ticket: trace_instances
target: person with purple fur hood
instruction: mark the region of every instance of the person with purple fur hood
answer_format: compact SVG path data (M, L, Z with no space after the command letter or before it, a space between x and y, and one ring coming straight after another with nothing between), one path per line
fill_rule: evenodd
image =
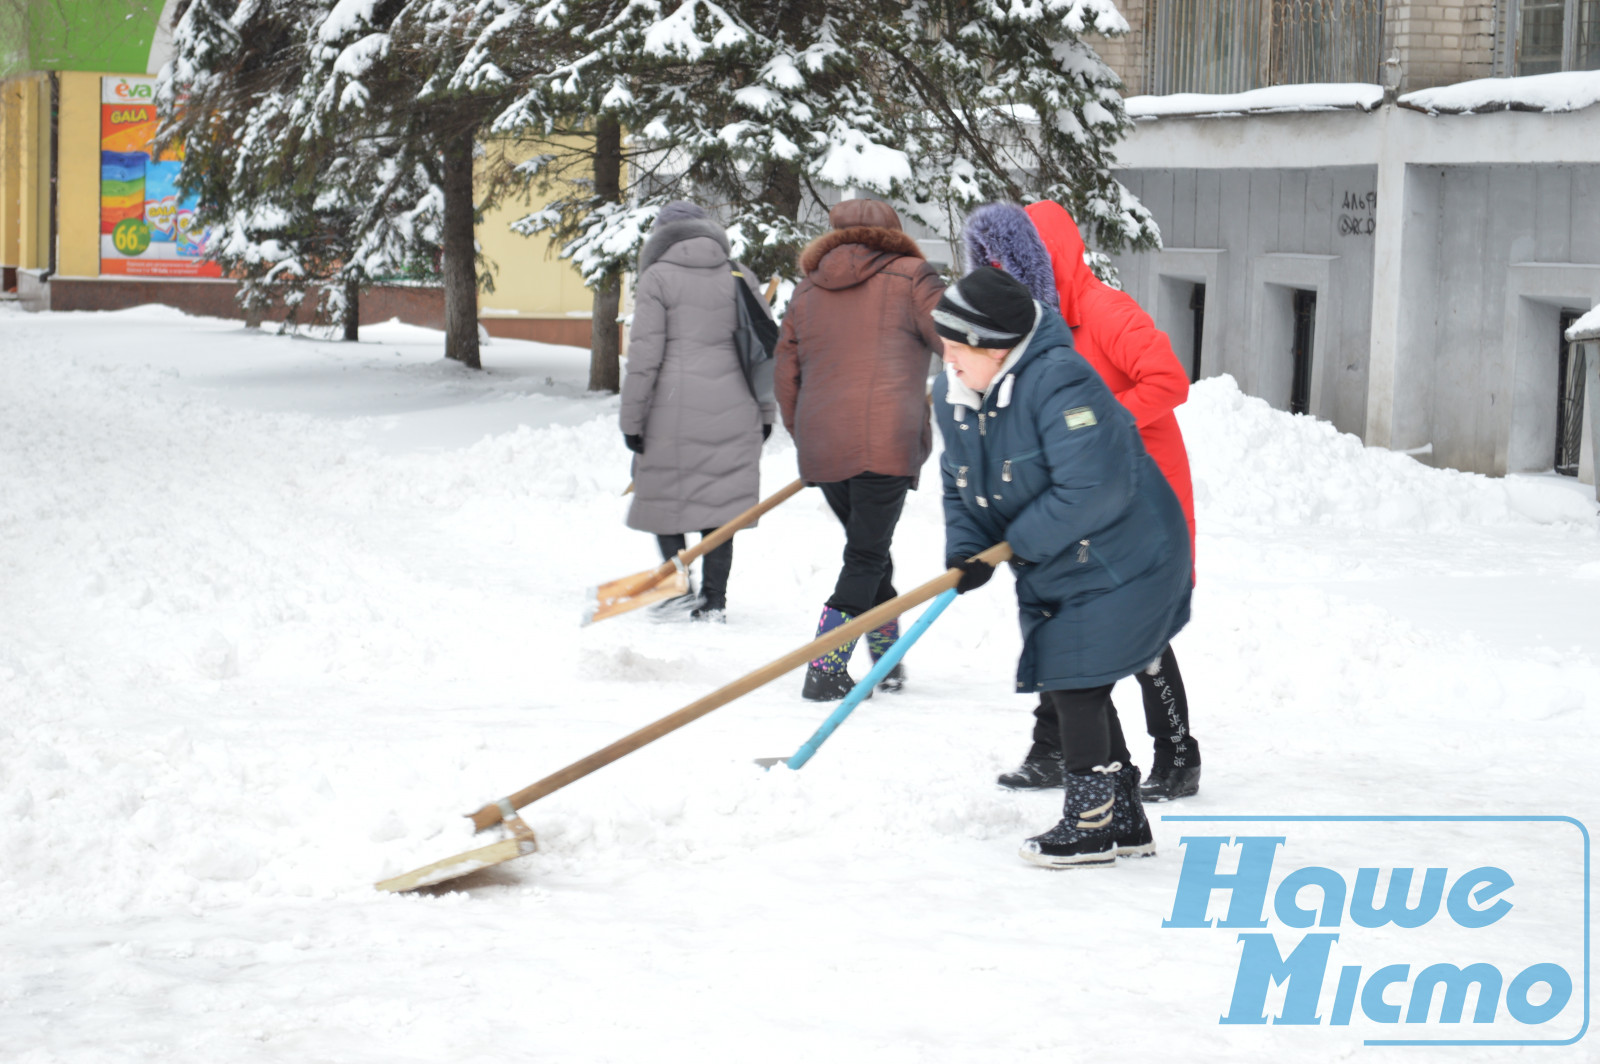
M985 265L1000 268L1023 283L1041 304L1060 313L1073 334L1074 345L1138 423L1141 440L1179 499L1188 523L1193 557L1194 525L1192 490L1187 453L1173 409L1187 398L1188 378L1165 336L1131 297L1097 280L1083 259L1083 241L1069 214L1057 204L1043 201L1026 208L1002 201L980 207L969 216L963 231L968 271ZM1150 668L1138 672L1147 727L1155 748L1151 773L1140 789L1144 801L1164 801L1197 794L1200 771L1199 748L1190 731L1186 689L1170 644ZM1062 761L1055 710L1043 699L1037 709L1033 744L1019 769L999 776L999 782L1012 790L1061 787Z

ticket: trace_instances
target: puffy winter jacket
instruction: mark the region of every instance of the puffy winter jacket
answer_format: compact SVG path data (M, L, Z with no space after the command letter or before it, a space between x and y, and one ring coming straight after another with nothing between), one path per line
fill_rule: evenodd
M1024 647L1017 671L1018 691L1074 689L1109 684L1151 664L1189 619L1191 586L1189 545L1179 501L1141 443L1135 420L1117 401L1087 361L1073 351L1071 334L1058 315L1042 308L1039 321L1019 357L1007 365L982 397L944 375L934 384L934 406L945 448L941 460L948 555L969 556L1004 539L1011 543Z
M762 423L771 421L774 410L762 410L750 390L735 347L737 270L749 281L749 271L730 259L726 233L716 223L703 219L672 222L653 231L642 252L619 420L622 432L644 436L644 452L633 459L634 492L627 519L628 527L658 534L685 533L719 526L758 502Z
M796 440L800 474L807 483L839 482L864 472L916 478L933 447L925 395L931 354L942 350L930 314L945 286L887 203L851 199L835 206L829 216L835 228L807 246L800 259L804 276L786 311L776 356L775 393L785 426Z
M1135 417L1145 446L1175 492L1183 508L1193 554L1195 530L1192 481L1186 449L1174 409L1186 400L1189 386L1187 374L1173 352L1170 341L1132 297L1101 282L1084 261L1085 242L1069 213L1057 203L1043 200L1026 208L1050 256L1062 316L1073 331L1074 347L1100 375L1120 403Z

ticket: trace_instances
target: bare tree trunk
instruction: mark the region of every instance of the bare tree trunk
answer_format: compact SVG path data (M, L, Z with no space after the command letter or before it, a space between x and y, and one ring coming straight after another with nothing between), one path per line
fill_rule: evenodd
M621 283L619 279L611 279L595 287L592 304L591 355L589 386L590 391L618 392L620 388L620 337L617 319L620 307Z
M361 285L355 277L347 277L345 281L345 295L343 313L343 339L347 342L357 342L359 338Z
M473 168L474 137L470 131L458 135L446 142L442 155L442 188L444 199L442 266L446 327L446 356L474 369L481 369L478 325Z
M593 292L591 338L591 359L589 385L591 391L616 392L620 390L620 340L617 320L621 295L621 278L612 277L595 286ZM596 121L594 167L595 195L603 203L617 203L621 194L621 126L616 118L605 114Z

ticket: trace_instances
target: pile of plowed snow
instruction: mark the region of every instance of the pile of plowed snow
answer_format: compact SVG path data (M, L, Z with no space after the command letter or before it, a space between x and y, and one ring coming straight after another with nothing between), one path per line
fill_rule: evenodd
M1327 422L1274 409L1262 399L1244 395L1230 375L1220 375L1193 386L1187 403L1177 411L1190 456L1200 526L1271 527L1314 525L1364 529L1430 531L1465 525L1587 523L1595 519L1595 503L1561 485L1530 478L1498 478L1429 467L1402 453L1365 446L1357 436L1340 432Z

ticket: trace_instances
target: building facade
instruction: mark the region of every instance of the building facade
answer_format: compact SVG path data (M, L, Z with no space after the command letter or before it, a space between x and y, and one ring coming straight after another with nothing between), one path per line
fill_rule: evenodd
M1128 103L1137 131L1119 147L1120 178L1151 209L1162 229L1164 249L1117 260L1124 284L1152 313L1196 378L1227 372L1246 390L1280 407L1321 417L1375 445L1408 451L1434 464L1484 473L1580 471L1573 431L1584 422L1583 358L1563 334L1576 317L1600 303L1600 15L1600 0L1513 0L1419 4L1355 0L1129 0L1123 6L1134 32L1104 49L1132 91Z
M234 297L235 285L202 257L207 235L190 224L194 205L181 200L172 184L178 161L154 150L153 77L170 55L173 0L60 0L5 9L21 22L0 22L0 290L32 309L80 310L113 309L157 301L210 316L242 316ZM575 269L553 256L549 240L516 236L509 224L538 205L513 201L484 213L478 240L496 268L494 292L480 295L480 319L492 334L588 346L590 297ZM443 293L435 286L377 285L362 298L362 321L401 320L443 327Z

